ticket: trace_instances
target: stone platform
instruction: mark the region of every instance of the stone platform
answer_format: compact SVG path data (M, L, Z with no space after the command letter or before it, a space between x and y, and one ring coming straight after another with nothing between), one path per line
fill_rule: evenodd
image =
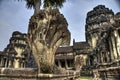
M74 80L74 79L79 77L80 76L79 72L80 73L79 71L72 71L72 70L67 72L64 74L45 74L41 73L39 74L37 73L37 69L33 68L0 68L0 80Z

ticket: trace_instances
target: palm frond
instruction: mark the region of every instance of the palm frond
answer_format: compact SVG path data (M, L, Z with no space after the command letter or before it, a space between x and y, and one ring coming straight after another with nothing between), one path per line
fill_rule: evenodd
M66 2L66 0L44 0L44 8L47 7L56 7L61 8L62 7L64 2Z
M26 2L27 9L28 8L32 8L33 7L34 9L35 3L36 0L25 0Z

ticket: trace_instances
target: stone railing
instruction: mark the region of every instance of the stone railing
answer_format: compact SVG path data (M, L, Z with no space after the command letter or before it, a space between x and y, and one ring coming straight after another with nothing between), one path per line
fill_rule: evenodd
M80 72L78 71L72 71L74 70L68 71L64 74L41 74L43 73L39 74L36 72L38 72L37 69L31 68L0 68L0 80L7 80L11 79L16 80L40 80L38 79L43 80L57 80L55 79L60 80L74 80L74 79L79 77L80 76Z
M97 71L99 75L99 78L102 78L103 80L107 80L105 79L109 80L110 77L111 80L119 80L120 78L120 71L119 73L120 69L120 59L118 59L111 62L107 63L100 63L97 67L97 69L93 70L94 76L96 76L96 72L94 71ZM113 78L114 78L115 79L113 79Z

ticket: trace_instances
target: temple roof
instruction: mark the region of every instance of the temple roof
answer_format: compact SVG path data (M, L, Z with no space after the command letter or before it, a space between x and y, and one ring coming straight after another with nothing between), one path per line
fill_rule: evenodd
M62 54L67 53L74 52L74 50L79 50L81 54L82 53L88 53L88 49L90 48L89 44L86 42L73 42L73 46L59 47L56 52L56 54L59 54L64 53Z
M85 27L86 27L86 30L89 29L88 27L93 27L92 29L94 29L93 25L97 25L103 23L103 22L110 22L111 17L113 17L114 16L114 12L110 9L106 7L104 5L98 5L98 6L96 6L95 8L93 8L94 9L88 12L87 14L87 18L86 18L86 26ZM95 28L102 28L103 26L100 26ZM91 28L90 29L91 29Z
M28 35L26 33L22 33L18 31L14 31L12 35L12 36L15 35Z
M4 49L4 53L15 54L17 54L16 50L15 50L13 45L12 44L8 44L6 48Z
M101 14L113 14L114 16L114 13L111 9L107 8L103 5L99 5L95 7L94 6L93 10L92 10L87 13L87 17L91 17L100 15Z
M5 56L7 55L2 52L4 51L0 51L0 56Z
M66 47L59 47L56 52L57 54L62 53L68 53L73 52L73 47L72 46L68 46Z
M89 48L89 44L86 42L76 42L73 44L73 48L76 49L84 49Z

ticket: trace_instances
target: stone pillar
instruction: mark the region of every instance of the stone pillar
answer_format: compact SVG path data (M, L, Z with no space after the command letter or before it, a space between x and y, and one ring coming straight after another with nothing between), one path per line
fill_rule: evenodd
M25 61L23 61L23 68L25 68Z
M114 59L113 49L111 37L109 41L110 53L110 58L112 62Z
M23 68L25 68L25 61L21 61L20 63L20 67Z
M10 69L11 65L11 60L9 58L8 62L8 66Z
M101 56L99 51L98 56L98 63L101 63Z
M2 64L1 62L2 67L5 67L5 61L3 56L2 60Z
M6 67L8 67L8 59L6 57L5 66Z
M21 62L21 68L24 68L25 66L25 64L23 63L25 63L23 59Z
M109 62L108 52L106 50L106 62Z
M96 55L96 60L97 58L96 62L99 63L100 58L98 52Z
M88 58L87 62L87 66L90 66L90 58Z
M100 52L100 56L101 60L100 60L102 64L103 62L103 54L104 53Z
M58 67L62 68L61 67L61 63L59 59L58 60Z
M23 68L23 63L22 59L19 59L19 67L22 68Z
M120 57L120 36L118 32L119 32L119 29L117 33L118 33L117 42L118 40L117 47L117 49Z
M86 62L86 66L89 66L89 60L88 62L89 58L87 58Z
M94 57L94 65L98 64L97 63L97 53Z
M0 55L0 68L2 65L2 57Z
M1 64L2 68L4 65L4 61L2 57L1 60L2 61Z
M68 66L67 59L65 59L65 68L68 69Z
M14 62L14 68L20 68L19 59L15 59Z
M104 50L103 55L104 59L103 57L105 63L109 62L108 61L107 52L105 51Z
M115 37L113 36L111 36L112 44L113 51L115 59L119 58L118 57L118 55L116 49L115 41Z
M13 60L11 59L10 67L13 68Z
M108 62L111 62L111 56L110 52L107 52L108 56Z
M118 54L118 58L120 58L120 37L118 31L119 30L115 30L114 35L115 33L115 43L117 54Z

